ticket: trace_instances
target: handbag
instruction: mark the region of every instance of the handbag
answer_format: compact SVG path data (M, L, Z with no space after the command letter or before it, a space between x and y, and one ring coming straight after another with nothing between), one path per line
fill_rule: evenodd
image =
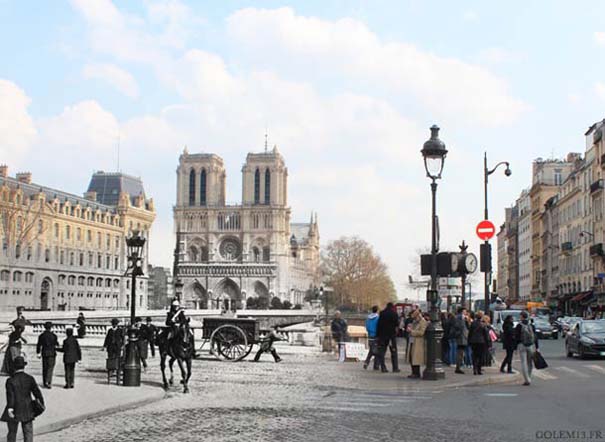
M42 414L45 410L45 405L40 401L37 398L32 400L31 404L34 417L37 417Z
M541 370L539 369L544 369L548 367L548 365L544 358L539 351L535 351L537 352L534 352L534 365L536 369Z
M496 342L498 339L496 332L492 329L489 330L489 335L492 342Z

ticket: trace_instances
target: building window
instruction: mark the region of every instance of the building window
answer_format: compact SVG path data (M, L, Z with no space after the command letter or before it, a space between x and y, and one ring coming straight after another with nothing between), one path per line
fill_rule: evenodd
M10 272L7 270L2 270L0 273L0 281L9 281L10 277Z
M265 196L264 194L265 200L265 204L270 204L270 200L271 194L270 196L271 180L271 174L268 168L265 173Z
M97 257L97 267L100 268L102 267L102 258L101 254L98 254Z
M85 278L84 276L80 276L79 278L78 276L78 285L80 286L84 286L85 284Z
M200 176L200 205L205 206L206 204L206 170L202 169Z
M270 248L268 247L263 247L263 261L265 262L269 262L270 260Z
M87 230L87 241L90 242L92 241L92 232L91 230Z
M81 253L79 255L79 265L82 266L84 265L84 255L85 254Z
M102 236L100 232L97 232L97 244L100 249L102 245Z
M71 275L68 278L68 285L72 286L75 285L75 280L76 280L75 276Z
M59 237L59 227L58 223L55 223L54 226L54 236L57 240Z
M66 239L70 239L71 229L69 225L66 225L65 228L65 235Z
M196 183L195 172L193 169L190 171L189 178L189 205L194 207L195 203L195 193Z
M119 257L116 256L114 259L114 270L118 270L119 266Z
M27 272L25 275L25 282L26 282L30 283L34 281L33 280L34 273L30 272Z
M259 204L260 202L260 172L258 168L257 168L255 172L254 181L254 204Z
M106 234L106 248L109 250L111 246L111 239L110 234Z
M106 258L106 268L109 269L111 268L111 257L108 255Z
M44 228L44 224L43 220L39 220L38 223L38 232L39 234L43 233Z
M69 265L72 266L74 265L74 254L72 251L70 254L70 261Z
M22 276L22 272L18 271L14 271L16 272L13 272L13 282L21 282Z
M45 251L45 262L47 262L47 264L50 260L50 249L46 248Z
M64 263L64 251L61 251L60 254L60 260L59 260L61 265L65 264Z
M81 239L81 228L78 227L76 231L76 237L77 241L80 241Z

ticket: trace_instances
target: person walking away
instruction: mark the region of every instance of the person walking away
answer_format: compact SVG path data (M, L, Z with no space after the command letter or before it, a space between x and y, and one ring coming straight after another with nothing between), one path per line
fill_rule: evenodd
M369 348L367 356L363 365L364 370L365 368L366 370L373 356L374 358L374 370L378 370L380 362L380 352L378 351L377 334L377 329L379 317L378 310L378 306L373 306L371 312L368 316L365 322L366 332L367 330Z
M455 373L464 374L464 371L460 368L464 365L464 361L467 345L468 347L468 325L466 317L467 312L464 307L458 307L452 330L452 334L455 339L456 345L456 364Z
M27 364L22 356L18 356L13 363L15 371L6 382L6 406L0 420L6 422L8 427L7 442L16 442L19 423L21 423L24 442L33 442L33 421L36 416L32 401L32 395L43 410L44 404L44 398L34 378L30 375L25 373L24 369Z
M145 373L147 368L148 348L148 335L147 326L142 323L142 317L135 317L135 327L138 331L138 339L136 342L143 370Z
M464 362L464 364L466 368L472 367L472 346L470 344L465 347ZM469 311L467 310L465 318L467 323L467 328L470 332L470 327L475 318L475 314L473 311Z
M259 362L260 358L262 354L270 352L273 357L275 362L278 363L282 361L273 345L277 341L281 341L285 339L281 337L277 334L279 329L276 325L268 334L261 339L260 343L260 347L254 358L254 362Z
M8 336L7 348L4 359L1 372L10 376L13 374L14 370L13 362L17 357L22 356L22 345L27 344L27 340L22 335L24 327L18 323L14 325L14 329Z
M410 345L409 354L410 356L409 361L413 372L407 377L413 379L418 379L421 377L420 370L420 366L425 364L425 333L428 323L424 318L419 309L417 309L412 314L413 323L409 325Z
M59 347L57 335L52 332L52 322L48 321L44 324L45 331L39 335L36 347L36 351L38 358L42 357L42 372L43 386L48 389L52 389L52 379L56 360L57 348Z
M109 372L119 370L120 359L122 348L124 341L124 334L122 329L118 327L119 321L116 317L111 320L111 327L107 332L102 349L107 351L107 355L106 368Z
M512 373L512 360L514 351L517 347L516 342L514 335L514 330L513 319L511 315L507 315L504 320L502 327L502 332L501 336L503 349L506 351L506 355L501 365L500 370L503 374L505 371L505 367L507 373Z
M341 316L341 312L337 310L334 314L334 317L331 323L331 331L333 339L337 342L338 347L338 351L339 357L338 362L345 362L345 342L347 338L348 330L348 326L345 320Z
M377 336L380 349L380 362L382 372L387 372L385 361L387 346L391 352L392 372L400 372L398 365L397 345L396 341L397 333L397 329L399 325L399 319L392 302L388 302L384 310L380 312L377 327Z
M81 312L80 312L77 319L77 335L78 339L82 339L85 337L86 333L86 320L83 313Z
M447 318L446 323L448 330L448 346L447 361L450 366L456 364L457 352L457 345L456 332L455 327L456 319L454 314L450 312Z
M74 388L75 372L75 365L80 362L82 358L81 349L78 340L73 334L73 328L66 328L66 338L63 342L63 346L57 350L63 352L63 356L65 379L66 383L64 387L66 389Z
M155 357L155 347L156 331L156 327L153 325L151 317L147 316L146 318L145 331L149 345L151 354L151 357Z
M529 321L528 313L524 310L520 315L521 320L515 329L515 339L518 344L518 348L521 365L521 370L524 380L523 386L529 386L531 383L531 377L533 366L533 356L536 349L536 335L535 330Z
M468 341L471 346L472 350L473 374L477 375L481 375L483 374L481 370L483 362L483 358L485 350L488 344L489 336L487 329L482 319L483 317L483 312L479 311L475 316L475 318L471 324L469 332Z

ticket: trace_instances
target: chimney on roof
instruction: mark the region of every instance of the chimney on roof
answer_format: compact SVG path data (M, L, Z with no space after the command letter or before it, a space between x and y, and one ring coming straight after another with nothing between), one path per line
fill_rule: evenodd
M95 191L89 191L84 193L84 198L90 201L96 202L97 200L97 192Z
M8 166L4 164L3 164L1 165L0 166L0 177L7 178L8 176Z
M32 180L32 176L31 172L20 172L22 173L17 173L16 176L17 181L21 183L31 184Z

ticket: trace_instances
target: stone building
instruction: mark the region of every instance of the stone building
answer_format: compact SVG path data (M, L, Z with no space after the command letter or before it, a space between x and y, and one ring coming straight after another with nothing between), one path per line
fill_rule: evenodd
M531 202L528 189L522 191L517 203L519 213L518 224L517 245L516 258L518 265L518 300L525 301L529 299L531 291L531 282L532 270L531 266L532 246Z
M15 178L9 177L7 166L0 166L0 241L2 245L0 256L0 310L13 310L17 305L30 309L55 310L100 309L123 309L128 307L130 295L130 279L124 276L128 265L125 239L132 230L140 230L148 240L150 228L155 218L153 201L146 198L141 180L124 174L99 172L94 174L84 198L72 194L33 183L31 173L18 173ZM147 277L138 279L138 306L147 307ZM148 241L143 254L146 268Z
M164 267L160 267L149 265L148 267L147 274L149 279L148 286L148 309L165 309L169 306L174 297L174 283L170 269Z
M177 236L174 277L183 284L182 300L190 308L220 307L245 309L248 298L263 298L266 302L274 297L296 304L303 304L306 291L319 285L319 233L317 217L312 215L309 223L291 223L291 211L288 205L288 172L283 158L276 146L273 150L260 153L249 153L242 169L242 201L238 204L227 204L225 200L226 190L226 173L222 159L215 154L205 153L189 154L186 149L180 157L177 172L177 200L174 209L174 217Z

